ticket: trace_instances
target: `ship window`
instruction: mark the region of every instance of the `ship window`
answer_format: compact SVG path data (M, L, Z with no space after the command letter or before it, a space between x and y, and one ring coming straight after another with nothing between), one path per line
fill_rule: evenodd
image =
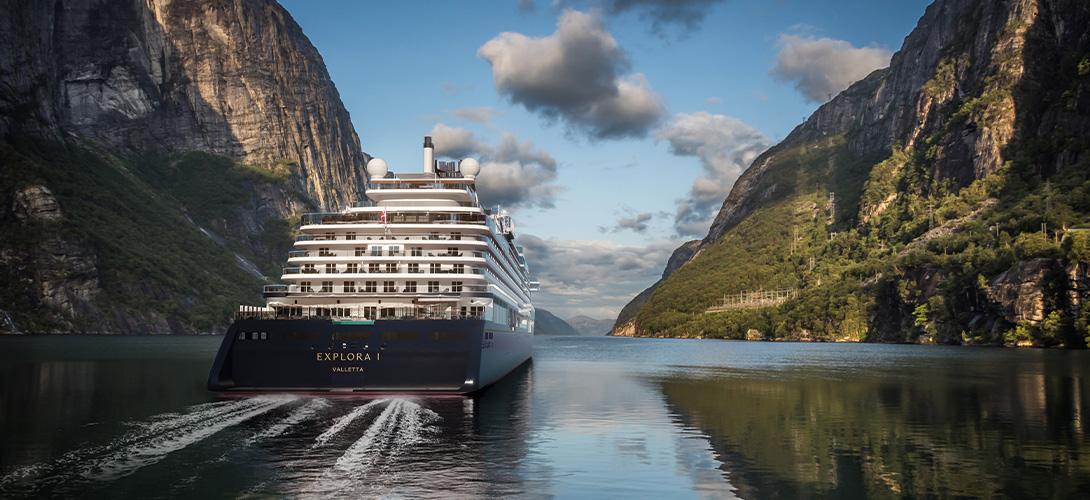
M316 274L317 272L314 264L304 264L301 272L307 274Z
M328 274L336 274L337 272L337 264L327 263L325 267L325 272Z
M369 247L371 248L371 256L381 256L382 254L382 246L377 245Z
M385 331L381 333L381 340L416 340L420 337L418 332L385 332Z
M483 316L484 311L484 307L482 306L474 306L470 308L470 312L471 316L478 317L478 318L482 316Z
M417 282L415 281L407 281L406 284L405 292L408 292L413 293L417 292Z
M432 332L430 335L431 340L466 340L468 337L466 332Z
M356 291L356 282L354 281L345 281L344 284L343 289L344 287L344 292L348 293L352 293Z
M346 265L346 271L344 271L348 274L355 274L359 272L358 265L357 263L350 263Z
M451 235L451 239L456 240L461 240L461 233L459 232L452 232Z
M464 264L454 264L453 267L453 272L457 274L461 274L464 273Z
M239 336L239 340L245 340L246 336L246 332L241 332Z
M356 238L356 233L354 232L347 232L346 235L345 239L348 240L355 240Z
M397 264L395 263L387 263L385 266L385 272L388 273L396 273L397 271Z
M286 340L320 340L321 336L321 332L306 332L292 331L285 333L283 338Z
M301 292L310 293L314 291L311 287L311 282L309 281L303 281L299 282L299 287Z
M333 340L351 340L355 341L362 340L370 340L371 336L370 332L348 331L333 332Z
M430 263L430 273L436 274L437 273L441 273L441 265L436 263L432 263L431 265Z
M418 263L411 263L409 264L408 265L408 272L411 273L418 273L420 272Z
M319 256L324 257L334 256L334 254L330 251L329 247L321 247L317 250L319 250Z
M417 257L422 256L422 247L412 247L411 250L411 255Z
M260 339L264 340L267 339L267 332L261 332L260 335Z
M396 246L390 246L389 249L389 254L387 255L394 256L400 254L400 248L402 247L394 245Z
M325 239L328 240L333 241L331 240L336 240L336 237L334 232L328 232L326 233L325 234Z
M360 256L364 256L366 252L366 247L356 247L354 252L355 256L359 257Z
M331 293L333 290L333 282L331 281L323 281L322 284L320 292L325 293Z
M447 254L450 256L458 256L458 248L456 247L448 247L447 250Z
M252 339L250 340L257 340L259 337L259 333L257 332L251 332L250 338Z
M366 281L365 283L365 287L364 292L373 293L377 291L377 281Z
M394 281L384 281L383 290L388 293L396 292L396 286Z
M439 282L437 281L429 281L428 284L428 292L439 292Z
M454 292L461 292L462 290L462 284L464 284L460 281L453 281L451 284L451 291Z
M379 264L375 263L372 263L368 264L368 272L371 273L379 273L380 269Z

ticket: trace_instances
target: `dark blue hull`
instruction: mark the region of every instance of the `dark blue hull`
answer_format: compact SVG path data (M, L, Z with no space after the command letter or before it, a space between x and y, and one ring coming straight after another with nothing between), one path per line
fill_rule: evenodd
M259 392L352 392L469 393L491 385L531 357L533 339L530 333L514 332L498 324L483 320L381 320L362 322L344 322L311 319L289 320L236 320L227 332L209 375L208 389L220 393Z

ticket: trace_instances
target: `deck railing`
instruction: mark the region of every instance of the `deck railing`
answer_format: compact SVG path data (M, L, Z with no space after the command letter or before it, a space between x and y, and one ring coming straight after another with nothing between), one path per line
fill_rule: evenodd
M474 320L483 319L483 314L462 314L458 312L414 312L409 308L399 308L391 312L384 313L380 310L374 315L367 314L357 309L329 307L312 307L290 306L275 308L266 308L254 306L241 306L234 314L236 320L299 320L303 319L318 320L359 321L392 320Z

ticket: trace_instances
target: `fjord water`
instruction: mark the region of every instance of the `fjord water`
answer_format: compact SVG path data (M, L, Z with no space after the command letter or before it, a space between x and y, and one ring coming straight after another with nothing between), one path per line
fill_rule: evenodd
M1090 484L1090 351L848 344L808 344L609 338L538 338L532 363L475 397L304 397L277 395L224 399L206 392L203 385L220 337L0 337L0 497L114 498L419 497L864 498L941 497L978 498L1082 498Z

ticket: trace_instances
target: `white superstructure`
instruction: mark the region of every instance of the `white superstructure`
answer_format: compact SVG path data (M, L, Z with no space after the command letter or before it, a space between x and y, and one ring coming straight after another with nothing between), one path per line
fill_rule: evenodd
M529 275L522 248L517 245L507 212L481 206L473 183L481 168L476 160L466 159L459 162L435 162L430 137L425 137L423 173L392 174L383 160L375 158L366 165L370 179L366 194L370 201L353 203L341 212L305 214L281 279L289 284L265 286L266 309L249 312L255 316L296 317L327 317L341 321L369 321L385 319L483 319L518 332L532 333L534 319L531 292L537 290L537 281Z

